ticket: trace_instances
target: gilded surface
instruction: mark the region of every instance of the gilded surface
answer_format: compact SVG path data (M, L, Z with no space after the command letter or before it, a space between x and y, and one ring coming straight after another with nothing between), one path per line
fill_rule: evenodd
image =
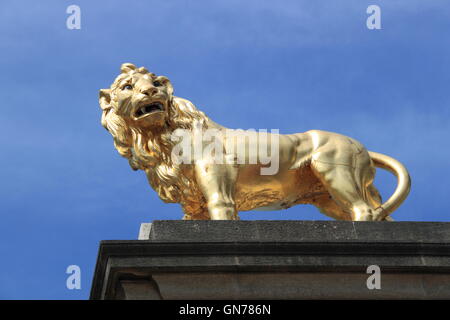
M121 72L109 89L100 89L100 105L103 111L102 124L113 136L115 146L119 153L126 158L133 170L145 170L149 183L163 201L182 204L185 219L206 219L223 220L238 219L238 212L257 209L264 210L284 209L299 204L313 204L329 217L341 220L366 221L391 220L389 216L407 197L410 187L410 179L407 171L402 164L392 158L382 154L368 151L356 140L339 134L317 130L287 135L276 135L279 151L279 170L273 175L261 175L262 164L218 164L206 159L198 159L189 164L173 161L171 154L175 144L172 138L174 131L178 129L194 130L193 123L200 123L203 128L226 129L210 119L187 100L173 96L173 87L166 77L154 75L146 70L128 63L122 65ZM397 176L397 187L393 195L384 203L373 183L376 167L386 169ZM226 158L236 158L236 154L226 149ZM250 150L252 146L246 139L241 147Z

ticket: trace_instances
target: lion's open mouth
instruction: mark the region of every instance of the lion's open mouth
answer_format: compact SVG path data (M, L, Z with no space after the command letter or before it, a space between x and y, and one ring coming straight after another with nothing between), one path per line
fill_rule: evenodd
M135 112L135 116L138 118L151 113L159 111L163 111L163 107L162 103L158 102L155 102L141 107Z

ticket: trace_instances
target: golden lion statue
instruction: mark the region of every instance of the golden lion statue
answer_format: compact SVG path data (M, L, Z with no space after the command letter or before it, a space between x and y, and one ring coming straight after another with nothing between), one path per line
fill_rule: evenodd
M246 138L239 140L239 135L222 137L215 153L223 152L227 161L220 163L214 162L214 152L194 160L190 163L179 161L172 156L177 145L173 136L179 130L183 130L193 136L198 128L221 130L229 130L214 122L187 100L173 96L173 88L168 78L151 73L144 68L128 63L122 65L121 72L109 89L100 90L100 105L103 111L101 123L113 135L115 147L121 155L128 159L133 170L144 170L152 187L163 201L181 204L186 220L200 219L229 220L239 219L238 212L259 209L284 209L299 204L313 204L328 216L338 220L369 221L392 220L389 216L407 197L410 187L409 174L403 165L394 159L382 154L368 151L356 140L339 134L316 130L301 133L284 135L269 132L265 136L270 142L261 138L255 143ZM262 174L262 170L268 167L267 163L255 162L246 154L243 161L237 163L236 142L238 147L247 151L255 148L277 150L271 155L276 156L277 170L270 174ZM397 176L397 187L393 195L384 203L373 183L376 167L387 169ZM234 149L222 147L232 142ZM186 147L195 147L192 140ZM182 151L185 156L191 151Z

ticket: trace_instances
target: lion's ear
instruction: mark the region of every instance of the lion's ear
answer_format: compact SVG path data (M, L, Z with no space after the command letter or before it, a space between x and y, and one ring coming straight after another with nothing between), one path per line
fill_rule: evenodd
M107 109L111 107L111 90L109 89L101 89L99 92L99 102L100 106L103 110Z
M156 80L160 81L164 86L166 86L168 94L171 95L173 95L173 91L174 91L173 87L170 81L167 77L163 76L158 76Z
M136 70L136 66L134 64L130 63L123 63L121 66L121 72L123 73L127 73L133 70Z

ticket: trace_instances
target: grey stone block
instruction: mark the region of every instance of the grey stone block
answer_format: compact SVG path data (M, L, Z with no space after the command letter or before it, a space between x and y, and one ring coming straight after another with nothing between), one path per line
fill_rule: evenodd
M150 234L152 225L152 223L142 223L140 227L138 238L138 240L147 240L150 238Z
M450 299L450 223L426 222L355 222L329 221L178 221L154 221L149 230L140 233L139 238L148 240L114 240L101 242L91 293L91 299ZM365 272L369 265L378 265L381 269L381 290L369 290L365 284L370 275Z

